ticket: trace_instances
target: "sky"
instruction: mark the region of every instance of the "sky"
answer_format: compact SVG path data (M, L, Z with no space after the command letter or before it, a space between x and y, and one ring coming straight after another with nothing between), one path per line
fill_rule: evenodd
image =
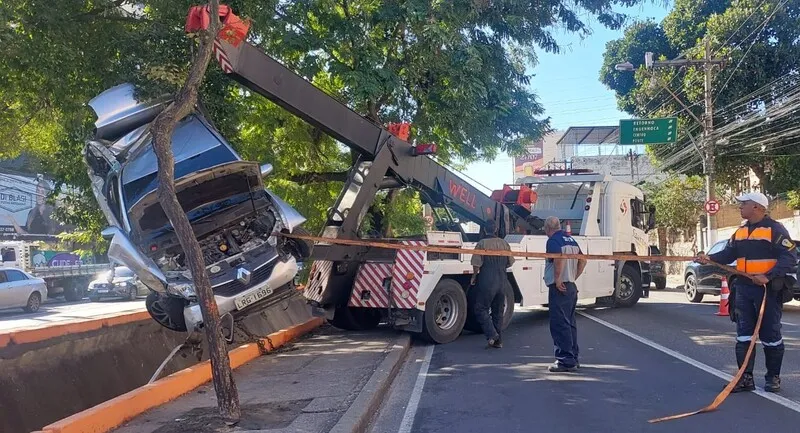
M545 110L545 117L549 116L554 129L564 130L570 126L617 126L619 119L631 118L628 114L617 111L614 93L599 81L599 73L606 42L623 37L624 27L618 30L611 30L594 20L589 22L594 34L582 41L577 35L562 32L553 34L563 49L559 54L544 53L538 49L537 54L539 63L528 71L534 74L531 86ZM464 172L469 182L476 186L482 185L491 189L501 189L504 183L511 184L513 179L512 158L501 152L493 162L481 162L470 164ZM665 2L655 1L628 8L617 8L618 12L626 13L631 20L651 18L660 23L672 7L672 1Z

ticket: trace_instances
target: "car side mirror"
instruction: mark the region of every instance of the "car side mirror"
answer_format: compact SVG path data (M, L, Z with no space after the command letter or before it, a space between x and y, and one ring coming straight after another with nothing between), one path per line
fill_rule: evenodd
M261 170L261 175L262 177L266 177L272 173L273 172L273 168L272 164L266 163L262 165L261 164L260 172Z

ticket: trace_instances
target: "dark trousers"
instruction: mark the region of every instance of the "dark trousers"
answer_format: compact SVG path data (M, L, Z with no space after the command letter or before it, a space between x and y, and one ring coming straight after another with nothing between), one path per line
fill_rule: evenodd
M576 314L575 316L577 301L577 286L571 282L566 282L564 285L566 289L566 293L559 291L554 284L549 286L549 295L548 299L549 307L549 315L550 331L554 342L555 350L555 357L558 363L566 367L574 367L577 363L579 359L579 349L577 341Z
M766 377L776 376L780 374L781 367L784 350L784 346L781 331L782 304L778 292L768 290L766 300L764 315L759 333L759 337L764 349L767 372ZM763 287L746 284L737 284L734 305L736 314L737 342L737 360L741 366L744 355L754 332L765 290ZM745 371L752 375L755 357L755 350Z
M503 280L497 278L490 281L479 281L475 288L476 294L474 308L475 316L481 327L484 334L487 339L498 339L501 335L505 298L503 287ZM505 273L501 276L505 279Z

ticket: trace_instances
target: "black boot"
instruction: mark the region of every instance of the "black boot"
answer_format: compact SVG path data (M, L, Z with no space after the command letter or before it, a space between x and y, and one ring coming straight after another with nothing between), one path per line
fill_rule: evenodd
M746 391L751 391L755 389L755 386L753 376L753 372L756 352L754 350L745 369L742 377L732 391L734 393ZM747 352L749 346L749 342L737 342L735 349L737 363L740 369L744 362Z
M765 376L766 381L765 386L765 391L770 392L779 392L781 387L780 374L784 352L784 345L782 344L779 346L772 347L766 346L764 347L765 361L767 372Z

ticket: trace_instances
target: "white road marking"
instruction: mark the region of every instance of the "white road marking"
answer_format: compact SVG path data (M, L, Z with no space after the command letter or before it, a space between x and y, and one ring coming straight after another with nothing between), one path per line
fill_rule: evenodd
M795 324L790 322L786 322L782 321L781 323L784 325L793 326L800 326L800 325Z
M426 348L426 352L413 390L410 397L409 402L403 417L398 433L411 433L414 421L425 383L435 345L431 345Z
M733 379L732 375L723 372L708 365L659 344L653 341L608 322L579 310L577 313L593 321L629 337L639 342L673 357L695 367L729 382ZM800 403L772 393L765 392L760 386L753 393L773 402L800 413Z

